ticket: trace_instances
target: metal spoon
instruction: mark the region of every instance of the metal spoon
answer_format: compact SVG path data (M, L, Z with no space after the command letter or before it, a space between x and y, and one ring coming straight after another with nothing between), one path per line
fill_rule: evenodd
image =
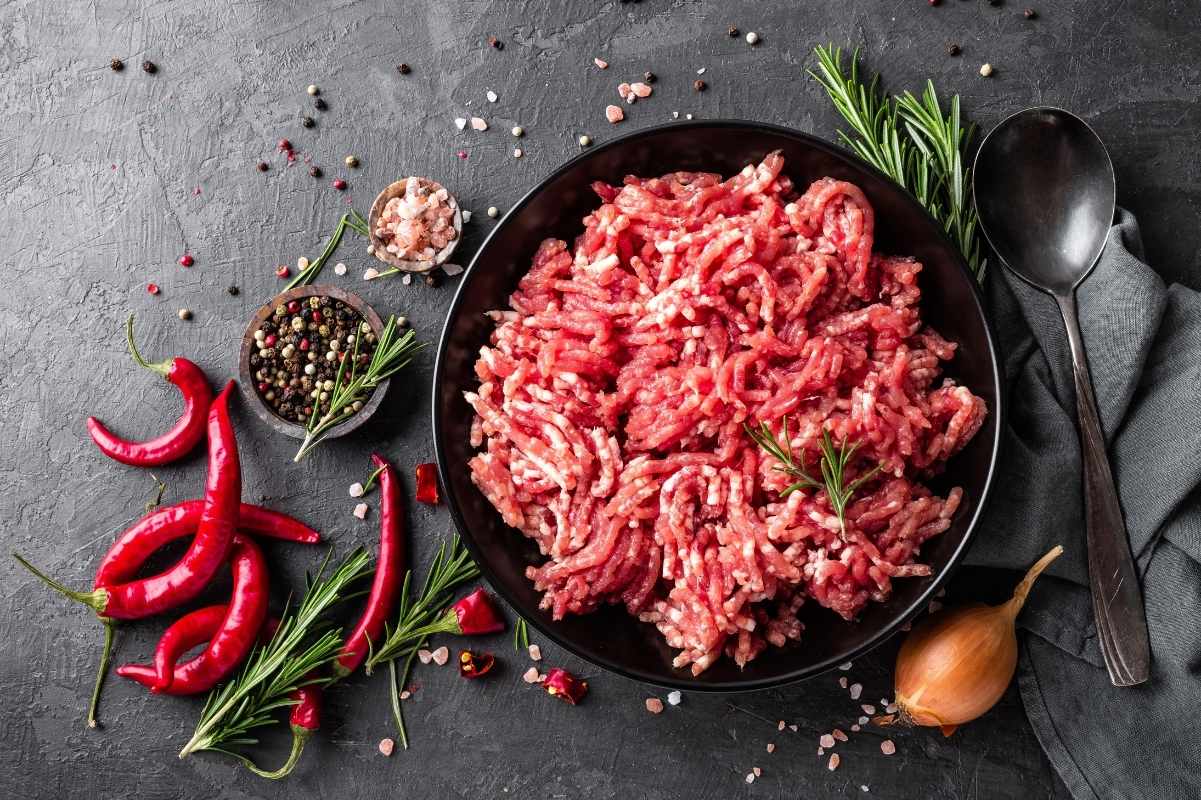
M1150 648L1142 595L1107 455L1077 317L1075 289L1093 269L1104 247L1115 209L1115 181L1112 163L1098 136L1079 118L1061 109L1041 107L1024 110L1007 118L985 137L975 160L973 190L982 228L990 244L1008 268L1030 284L1052 295L1058 303L1068 334L1074 374L1083 465L1088 562L1092 599L1102 651L1113 685L1126 686L1143 683L1149 676Z

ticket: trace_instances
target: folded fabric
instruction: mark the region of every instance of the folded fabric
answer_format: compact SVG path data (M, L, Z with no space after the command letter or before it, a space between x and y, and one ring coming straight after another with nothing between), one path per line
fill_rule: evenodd
M1004 363L1007 409L999 470L989 505L967 563L1023 570L1053 545L1062 544L1066 551L1037 586L1019 622L1024 634L1018 679L1027 714L1044 749L1076 800L1123 798L1189 798L1201 796L1201 733L1193 717L1201 704L1201 443L1201 293L1178 285L1167 287L1145 263L1137 221L1120 209L1099 264L1078 290L1080 320L1098 404L1132 548L1143 583L1153 659L1151 679L1140 687L1112 687L1098 645L1088 586L1081 472L1072 372L1063 324L1054 301L994 263L985 286Z

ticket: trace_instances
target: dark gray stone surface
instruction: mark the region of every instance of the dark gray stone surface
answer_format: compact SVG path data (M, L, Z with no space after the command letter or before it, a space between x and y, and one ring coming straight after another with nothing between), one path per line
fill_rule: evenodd
M944 92L960 92L966 114L985 128L1009 111L1035 103L1061 104L1086 116L1113 150L1121 202L1140 216L1152 265L1168 278L1187 281L1198 265L1200 52L1197 1L1033 0L1039 19L1023 20L1022 3L853 1L437 2L109 2L7 0L0 3L0 259L0 364L0 513L4 549L21 551L72 585L84 586L111 537L137 517L153 488L148 474L107 462L87 440L82 420L92 412L133 436L158 431L177 407L172 388L130 365L119 330L126 313L137 311L144 353L193 357L217 380L234 372L235 346L251 310L280 287L273 266L315 253L339 214L351 204L365 212L375 191L396 177L416 172L442 179L476 215L464 246L467 256L491 224L483 209L506 205L568 156L583 131L597 139L668 120L673 112L770 120L832 137L837 120L805 72L814 43L857 43L894 88L913 87L930 75ZM852 737L836 773L815 757L817 736L859 714L831 675L785 690L735 697L690 696L657 718L642 710L648 688L593 671L547 646L547 660L588 674L594 693L581 708L561 706L520 682L526 663L501 636L491 644L506 662L500 674L482 684L462 681L448 668L419 670L421 689L407 706L414 748L384 761L375 744L392 733L383 678L350 680L331 694L327 728L290 782L270 785L219 757L174 758L197 718L199 701L155 698L120 679L109 680L99 732L82 726L101 632L89 611L52 596L5 557L0 564L0 796L49 798L456 797L672 798L854 796L954 798L1063 797L1012 692L989 717L946 740L932 731L897 731L898 755L881 757L878 731ZM404 467L429 459L427 357L394 387L379 417L355 435L327 445L301 468L290 463L291 445L240 410L246 493L318 524L342 547L376 540L375 519L355 521L345 487L366 475L368 448L378 447ZM382 312L406 313L425 340L435 340L452 289L358 280L369 261L360 241L349 240L339 254L351 274L325 279L360 292ZM660 76L652 98L627 109L627 121L615 130L602 117L616 85L649 69ZM272 545L276 603L319 558L316 552ZM445 510L416 507L408 515L419 561L450 527ZM887 695L893 645L854 667L869 703ZM204 462L195 457L158 473L169 484L168 503L199 494ZM163 623L157 620L123 627L117 661L145 659ZM281 135L326 169L321 181L273 154ZM319 83L329 107L310 131L298 125L308 83ZM451 119L475 113L490 119L487 133L456 133ZM763 36L756 49L725 34L730 24ZM698 96L690 87L700 67L710 90ZM345 195L328 187L337 174L351 181ZM359 171L341 168L349 152L363 159ZM185 249L197 258L190 270L175 264ZM991 80L976 73L985 60L997 67ZM128 62L124 73L107 69L114 55ZM959 59L944 54L951 40L965 48ZM160 66L153 77L138 69L144 58ZM798 733L776 731L779 718L798 725ZM507 132L517 123L528 132L519 144ZM764 771L753 786L743 783L753 765ZM196 314L187 324L174 315L183 306ZM278 757L280 741L272 739L264 758ZM595 55L612 64L605 73L591 65Z

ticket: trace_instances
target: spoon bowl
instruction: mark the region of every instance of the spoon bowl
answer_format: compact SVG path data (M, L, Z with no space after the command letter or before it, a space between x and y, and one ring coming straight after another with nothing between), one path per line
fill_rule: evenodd
M1033 108L1016 113L999 124L982 142L975 164L974 195L987 240L1008 267L1026 281L1053 294L1069 293L1090 272L1103 250L1115 207L1116 186L1112 162L1103 144L1094 131L1079 117L1058 108Z

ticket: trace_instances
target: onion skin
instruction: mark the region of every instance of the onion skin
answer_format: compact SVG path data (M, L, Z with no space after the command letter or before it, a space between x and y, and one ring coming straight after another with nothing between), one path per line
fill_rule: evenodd
M903 721L916 725L941 727L947 736L959 725L978 718L994 706L1004 694L1016 670L1018 650L1015 621L1036 579L1064 550L1058 545L1033 565L1019 584L1010 600L998 607L976 603L935 613L918 623L906 638L898 654L895 670L895 698Z

